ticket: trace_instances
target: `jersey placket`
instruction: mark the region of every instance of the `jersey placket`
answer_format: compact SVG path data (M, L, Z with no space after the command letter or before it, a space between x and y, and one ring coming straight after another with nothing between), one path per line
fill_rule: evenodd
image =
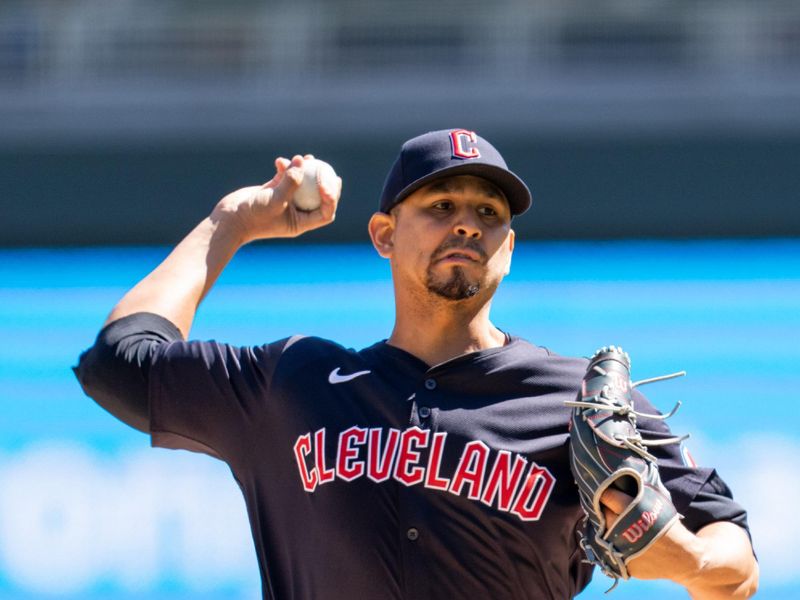
M424 373L416 390L409 399L409 428L404 435L408 436L408 441L402 445L396 478L401 482L398 495L398 509L401 526L399 534L404 568L405 584L405 597L409 599L425 599L430 597L428 585L432 574L426 556L426 537L431 534L423 525L426 521L424 513L430 502L435 500L431 498L432 490L426 490L431 450L437 428L438 405L441 394L436 377L429 371Z

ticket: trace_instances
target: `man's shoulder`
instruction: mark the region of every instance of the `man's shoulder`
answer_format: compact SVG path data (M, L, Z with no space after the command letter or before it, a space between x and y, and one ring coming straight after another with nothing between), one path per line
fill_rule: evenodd
M347 347L335 341L321 337L309 335L297 334L276 342L280 347L281 361L296 364L300 364L313 362L344 361L349 363L354 362L365 361L364 354L370 349L358 350L351 347Z
M588 358L569 355L563 355L552 350L548 347L538 345L522 337L510 335L507 347L507 357L509 361L524 363L536 368L551 371L568 373L583 374L588 364Z
M340 344L332 340L316 336L301 334L297 334L284 338L272 344L279 345L281 354L296 357L308 356L311 357L329 354L351 353L355 350L347 348Z

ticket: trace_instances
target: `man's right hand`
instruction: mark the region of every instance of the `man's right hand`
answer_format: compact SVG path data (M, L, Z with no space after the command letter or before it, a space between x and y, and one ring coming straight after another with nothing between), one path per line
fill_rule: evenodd
M320 188L321 204L318 209L308 212L297 209L292 201L293 195L302 181L303 173L303 161L314 157L310 155L300 156L296 155L290 160L280 157L275 160L276 173L272 179L263 185L242 188L227 195L218 203L211 215L212 220L225 219L240 232L242 244L259 239L287 237L295 237L307 231L321 227L333 222L341 191L341 178L337 178L337 185L332 189Z

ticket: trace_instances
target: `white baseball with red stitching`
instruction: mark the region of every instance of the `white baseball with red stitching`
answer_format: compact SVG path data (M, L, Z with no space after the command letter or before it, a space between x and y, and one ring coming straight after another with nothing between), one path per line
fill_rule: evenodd
M302 182L294 194L293 201L294 205L300 210L309 212L318 209L321 203L321 198L319 192L319 187L322 186L333 189L337 176L331 165L321 160L315 159L309 159L304 161L303 167L304 175Z

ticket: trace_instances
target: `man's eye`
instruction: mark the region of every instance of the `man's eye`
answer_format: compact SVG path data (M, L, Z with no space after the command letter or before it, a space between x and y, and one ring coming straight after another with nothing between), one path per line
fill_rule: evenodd
M495 216L498 214L496 210L491 207L485 206L480 208L479 209L479 213L483 215L484 216Z
M452 203L450 201L444 200L442 201L438 201L432 206L436 209L441 210L448 210L452 207Z

